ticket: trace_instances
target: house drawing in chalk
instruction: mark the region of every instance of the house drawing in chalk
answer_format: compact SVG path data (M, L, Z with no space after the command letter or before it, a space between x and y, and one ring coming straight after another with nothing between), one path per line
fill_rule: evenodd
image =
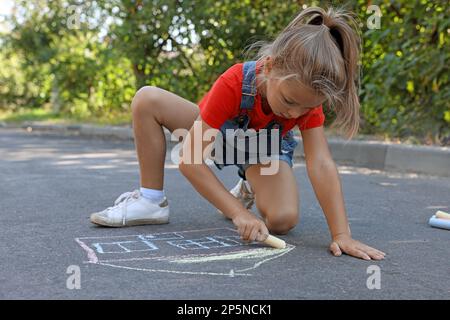
M295 246L289 246L285 249L275 249L267 247L259 243L245 243L241 241L236 231L228 228L216 228L210 229L170 232L134 235L98 237L82 237L74 239L86 253L90 263L132 270L159 272L181 273L228 276L251 275L242 271L251 270L292 250Z
M105 239L100 242L94 242L91 244L98 254L124 253L141 252L150 252L158 249L163 245L168 245L185 250L205 250L215 248L222 248L242 245L238 236L234 235L224 236L219 236L215 235L196 238L191 239L187 238L182 233L173 232L173 233L142 235L136 235L134 240L127 237L125 239L117 241L118 240L110 241Z

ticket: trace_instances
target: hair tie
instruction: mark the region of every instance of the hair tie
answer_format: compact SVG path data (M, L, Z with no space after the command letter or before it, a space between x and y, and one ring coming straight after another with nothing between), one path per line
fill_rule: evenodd
M333 38L335 41L343 57L344 55L344 49L343 40L341 34L337 28L331 27L333 28L329 28L330 33Z
M322 25L324 20L323 21L323 17L321 15L317 15L309 21L308 24L313 25Z
M319 15L316 16L307 23L311 25L315 25L319 26L321 25L326 28L330 31L330 28L324 23L324 19L323 16Z

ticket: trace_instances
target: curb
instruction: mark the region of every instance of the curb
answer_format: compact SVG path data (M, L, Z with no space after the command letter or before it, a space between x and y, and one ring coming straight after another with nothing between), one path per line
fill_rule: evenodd
M429 174L439 176L450 177L450 147L420 146L373 141L348 141L341 139L329 137L328 142L333 158L337 163L388 171ZM96 137L113 138L123 140L134 140L132 127L102 126L82 124L78 125L55 125L43 124L32 122L27 122L17 125L13 125L0 122L0 128L19 128L24 129L30 132L35 131L45 131L56 132L68 135L76 135L90 137ZM299 143L294 153L294 157L299 160L304 159L303 143ZM166 138L168 149L179 143L177 141L170 141L170 131L164 129Z
M352 141L346 142L344 139L328 138L328 144L334 160L339 163L379 170L409 173L418 173L435 175L439 176L450 177L450 147L419 146L372 141ZM303 146L300 142L294 154L296 158L304 158Z
M24 122L23 124L17 125L1 124L0 122L0 127L13 128L19 128L24 129L30 132L33 131L47 131L60 133L69 135L74 134L82 136L93 137L91 136L97 137L114 138L126 140L133 140L133 132L131 127L105 126L90 125L86 124L76 125L67 125L47 124L43 124L31 122Z

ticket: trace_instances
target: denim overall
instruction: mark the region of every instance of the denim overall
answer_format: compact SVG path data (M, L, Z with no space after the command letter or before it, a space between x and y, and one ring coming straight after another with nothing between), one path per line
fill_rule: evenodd
M220 129L223 139L217 140L214 148L222 148L222 153L221 162L217 163L217 157L214 162L217 167L221 170L224 166L235 165L239 168L238 175L245 180L245 171L253 162L249 163L249 158L248 141L245 145L245 151L238 151L234 147L234 161L226 161L225 157L226 133L231 129L237 132L240 130L246 131L250 122L249 112L253 109L256 95L256 61L249 61L244 63L243 68L243 72L242 95L240 107L240 114L234 118L225 122ZM276 159L287 162L292 167L293 165L293 156L294 150L298 143L294 138L292 130L289 130L284 137L281 137L282 128L282 124L273 119L264 129L267 129L265 136L259 138L266 138L268 149L266 153L272 159ZM277 132L278 140L278 150L271 150L271 141L273 132ZM244 163L236 163L237 156L237 152L243 152L242 156L246 158ZM259 131L255 133L259 136ZM258 144L258 151L260 150Z

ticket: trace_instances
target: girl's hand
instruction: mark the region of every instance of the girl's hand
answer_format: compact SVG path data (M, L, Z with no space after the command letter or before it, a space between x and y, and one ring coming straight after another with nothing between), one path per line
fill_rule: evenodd
M237 228L239 234L243 240L251 242L256 240L257 241L264 241L268 237L269 233L267 228L263 221L255 217L256 216L247 210L239 214L232 219L233 223Z
M362 243L353 239L352 239L350 235L339 235L334 237L332 242L330 246L330 250L334 256L339 256L343 253L359 258L366 260L370 260L372 259L377 260L381 260L385 258L385 253Z

